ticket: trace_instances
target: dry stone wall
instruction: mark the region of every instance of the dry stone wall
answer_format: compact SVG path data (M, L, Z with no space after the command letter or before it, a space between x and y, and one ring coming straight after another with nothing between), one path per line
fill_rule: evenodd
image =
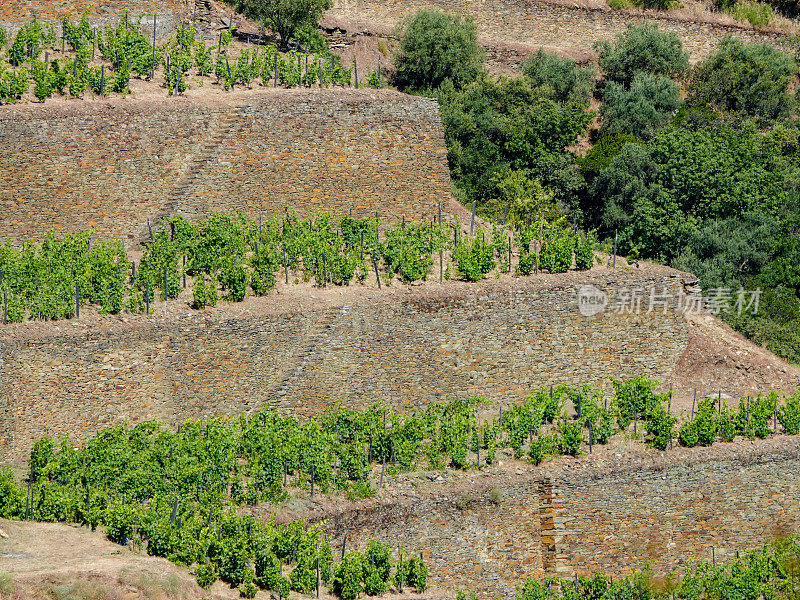
M692 53L692 60L697 60L710 52L721 38L729 34L747 41L767 41L774 43L778 39L775 35L758 33L750 28L696 22L673 18L669 14L654 12L635 14L625 11L615 11L606 6L589 7L543 0L426 0L410 6L406 0L334 0L333 8L327 15L383 28L393 27L404 18L416 11L424 8L440 10L453 14L473 16L480 35L488 46L524 45L530 48L547 47L581 54L591 49L596 40L611 39L629 25L646 21L655 22L663 30L674 32L681 38L686 49Z
M61 34L60 22L65 16L75 21L79 19L86 9L89 9L88 18L93 26L115 25L123 17L124 11L128 10L128 16L132 23L142 18L142 25L147 27L152 31L153 15L156 15L157 36L162 37L174 31L182 16L187 15L188 0L97 0L93 2L86 0L4 0L0 5L0 25L10 33L14 33L24 24L34 19L55 24L57 35Z
M341 90L339 91L279 92L258 100L239 113L236 129L244 134L231 136L218 150L214 165L188 195L181 209L189 213L199 208L202 212L240 210L253 215L283 213L288 207L306 215L326 211L336 214L352 212L353 216L379 215L390 220L429 218L434 214L436 203L451 196L443 129L437 103L432 99L416 98L394 92Z
M273 312L228 318L218 313L198 313L177 319L107 317L86 331L27 333L0 338L0 455L11 461L25 455L35 439L45 434L84 437L119 420L161 419L171 423L217 414L233 414L268 407L301 415L314 415L338 400L348 407L366 407L378 401L406 411L434 401L480 394L497 403L516 402L537 386L563 382L608 385L608 376L629 377L645 374L659 379L671 370L688 342L687 322L672 311L638 315L603 313L588 317L578 313L576 287L588 281L607 291L613 300L620 286L680 285L676 272L646 275L620 271L612 275L574 274L570 277L548 276L538 282L523 280L511 290L494 284L454 284L435 293L416 291L383 299L364 298L326 308L297 310L275 306L274 296L252 302L273 304Z
M649 567L657 574L682 569L691 557L709 561L723 561L733 560L737 551L756 550L769 540L800 528L800 442L768 440L751 449L721 444L707 450L699 462L685 449L661 456L667 464L655 469L646 464L647 457L632 455L618 460L611 468L596 466L608 461L607 455L561 460L489 483L484 477L473 489L441 483L441 490L419 497L412 490L383 505L349 510L329 517L328 526L336 548L347 533L348 549L362 548L373 538L391 541L411 554L422 552L430 568L429 585L476 592L482 597L511 597L517 586L529 578L591 576L596 570L618 576Z
M303 215L325 210L357 216L381 214L383 219L424 218L433 215L435 203L451 196L442 125L436 101L387 91L305 90L269 90L244 96L240 107L182 100L146 101L123 100L72 102L65 106L0 107L0 239L40 238L51 227L59 231L95 228L101 238L118 238L132 243L146 230L146 221L177 211L189 217L207 216L208 212L241 210L255 217L292 209Z
M62 106L0 107L0 230L0 239L40 238L51 228L58 232L96 229L100 237L133 240L151 215L155 215L165 201L165 184L180 177L188 157L199 151L213 123L219 119L219 109L181 102L148 104L123 101L98 102L88 101Z

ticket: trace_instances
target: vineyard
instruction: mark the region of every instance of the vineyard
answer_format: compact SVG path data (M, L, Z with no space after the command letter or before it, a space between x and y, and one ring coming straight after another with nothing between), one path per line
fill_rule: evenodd
M553 273L564 272L571 268L588 269L594 264L593 239L577 232L565 219L532 222L518 232L510 227L496 226L492 234L460 235L460 224L405 222L382 225L378 219L336 218L323 214L302 219L292 215L258 222L242 214L233 215L217 214L195 224L175 216L164 221L148 242L138 265L128 259L121 242L92 242L92 231L66 235L58 240L51 231L40 245L24 241L18 248L9 239L0 249L0 289L3 295L4 322L20 322L28 318L50 320L73 318L83 305L97 305L104 313L149 312L151 302L178 297L182 288L191 286L194 309L215 305L219 300L242 301L249 293L260 297L274 288L277 278L283 277L286 283L312 280L319 287L364 283L371 273L379 286L397 279L405 283L426 280L436 272L440 280L455 278L475 282L493 273L508 272L513 253L519 256L518 275L526 275L543 270Z
M246 507L323 494L342 495L351 500L374 495L387 479L401 472L446 468L479 470L495 464L501 457L512 456L537 464L554 456L591 452L596 444L607 444L613 435L628 436L663 451L678 443L689 446L731 441L737 436L764 438L777 433L797 435L800 430L800 390L789 397L775 392L741 400L737 411L716 398L703 399L679 428L670 408L671 393L656 394L657 382L639 378L623 382L612 380L614 393L610 400L591 386L543 388L488 419L482 398L433 404L423 410L404 415L377 405L361 411L333 407L321 416L304 421L265 410L250 417L220 418L184 423L174 431L155 421L129 427L124 424L98 432L83 448L75 448L67 438L59 444L48 438L39 439L32 448L25 486L17 483L11 469L0 470L0 517L102 526L112 541L146 547L147 552L193 568L199 582L207 586L218 578L240 587L245 596L261 585L285 597L290 590L309 593L325 582L342 598L352 599L362 592L374 596L391 584L425 589L427 569L420 558L406 556L400 548L391 580L390 547L378 541L371 542L365 554L341 550L341 562L334 562L332 549L319 526L309 528L298 522L283 526L248 518ZM704 570L696 575L702 580L708 575ZM286 578L284 564L292 567Z
M63 97L82 98L88 93L100 97L116 94L127 96L132 78L159 82L167 95L180 95L191 85L201 86L212 80L228 92L238 86L250 88L257 83L267 87L359 86L356 64L345 66L337 56L322 48L315 54L301 47L283 52L262 37L254 48L243 48L235 55L232 29L222 31L214 45L197 35L194 24L178 26L177 30L161 44L143 32L141 21L129 21L126 13L117 25L98 30L90 26L85 13L77 25L65 17L62 22L59 36L51 24L34 21L25 24L11 40L0 27L0 104L18 102L33 86L33 96L42 103L56 93ZM386 87L380 73L370 73L363 82L369 87Z

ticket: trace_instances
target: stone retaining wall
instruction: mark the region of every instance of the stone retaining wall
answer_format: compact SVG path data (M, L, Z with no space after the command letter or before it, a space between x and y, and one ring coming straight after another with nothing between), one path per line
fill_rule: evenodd
M358 216L380 214L388 220L429 218L434 212L437 201L450 199L450 181L442 126L437 102L386 90L270 90L245 94L237 107L178 99L148 102L128 100L78 101L57 105L0 108L0 239L41 238L48 229L69 230L96 229L100 238L118 238L132 244L145 233L147 220L178 212L192 218L206 216L212 211L243 211L257 218L292 209L302 215L327 211Z
M668 286L674 293L681 284L677 272L650 274L619 270L612 274L577 273L521 280L510 288L490 283L453 285L432 293L423 289L379 299L364 297L326 308L298 310L275 304L275 296L251 300L250 316L227 317L218 311L190 314L179 319L106 316L87 329L0 337L0 455L11 461L25 456L34 440L45 434L83 438L116 421L158 419L173 423L210 415L247 413L266 406L300 415L318 414L334 402L361 409L379 401L406 411L436 401L479 394L496 403L518 402L535 387L565 382L608 385L608 376L662 378L672 369L688 342L687 322L674 311L616 315L612 310L617 293L625 287ZM587 282L607 291L612 301L608 312L586 317L577 311L577 288ZM275 308L271 314L259 314L259 302Z

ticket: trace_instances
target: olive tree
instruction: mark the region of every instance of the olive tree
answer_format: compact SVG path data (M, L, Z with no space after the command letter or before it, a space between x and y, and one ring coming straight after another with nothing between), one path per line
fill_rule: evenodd
M281 45L284 49L296 31L303 28L316 27L324 11L331 8L333 0L234 0L233 4L237 11L252 19L264 24L279 35Z

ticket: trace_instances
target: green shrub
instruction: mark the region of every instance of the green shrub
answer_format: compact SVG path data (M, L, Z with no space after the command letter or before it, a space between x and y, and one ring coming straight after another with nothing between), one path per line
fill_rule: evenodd
M217 558L217 567L219 571L220 579L236 587L243 582L249 569L248 565L249 559L247 549L243 540L239 538L224 538L220 544L220 552Z
M245 574L244 580L239 587L240 596L244 598L250 599L255 598L258 591L257 587L254 585L253 580L254 577L252 568L248 568Z
M594 266L595 258L593 249L595 244L593 232L586 233L588 234L578 236L575 241L575 261L577 270L586 270L590 269Z
M551 273L563 273L568 271L572 265L574 241L571 235L567 231L563 235L556 237L547 237L542 242L539 258L539 265L540 269L545 270Z
M792 395L785 398L783 403L778 407L778 418L785 434L796 435L800 432L800 389Z
M226 298L232 301L239 302L245 299L247 289L248 275L244 265L239 263L229 265L220 272L220 282L224 288L228 291Z
M484 53L477 40L477 30L471 17L462 18L435 11L421 10L402 22L397 31L397 36L400 41L398 49L394 57L394 68L393 83L402 90L422 90L439 88L446 80L458 89L476 80L483 69Z
M720 440L724 442L730 442L734 440L737 433L737 417L736 412L730 409L725 402L718 416L718 435Z
M711 445L716 440L718 427L718 416L716 406L716 398L710 397L700 401L697 407L697 411L694 418L698 438L697 443L703 446Z
M762 439L767 437L772 433L771 422L776 411L778 394L775 392L770 392L765 395L759 394L755 399L748 403L751 420L751 425L753 433L757 438Z
M365 567L365 563L364 556L357 552L349 552L337 566L334 573L333 586L334 593L343 600L355 600L363 590L363 583Z
M250 274L250 285L255 295L262 296L275 287L276 281L272 271L266 268L257 268Z
M592 95L595 73L593 69L581 67L573 60L559 58L556 54L547 52L542 48L522 64L522 71L531 81L532 85L536 86L547 85L553 90L555 99L561 102L572 102L587 105Z
M698 104L709 103L723 110L740 111L756 117L764 124L789 116L795 109L795 100L788 90L791 82L798 72L798 65L792 57L768 44L748 44L729 36L723 39L716 50L692 69L687 87L689 101Z
M47 98L51 96L53 91L53 81L47 65L38 61L34 61L31 72L34 80L34 95L40 102L44 102Z
M314 558L308 553L304 553L298 560L297 564L292 570L289 577L291 586L291 590L306 594L309 594L316 589L316 575Z
M624 431L634 419L646 420L661 408L662 404L667 398L666 394L656 395L654 390L658 383L645 377L639 377L622 382L611 377L611 381L615 388L614 403L617 413L617 419L619 426Z
M54 445L51 438L45 436L35 441L31 451L29 460L30 478L34 483L45 475L47 467L53 458L53 451Z
M530 251L524 253L520 256L518 264L519 272L523 275L530 275L534 270L536 266L537 261L537 257L535 253Z
M106 535L111 541L120 544L125 545L133 533L136 510L132 504L123 504L121 501L117 500L108 505L105 511L104 519Z
M193 299L192 308L199 309L209 306L215 306L219 298L216 280L212 277L207 283L202 273L195 277L193 284Z
M531 462L535 465L539 465L544 460L546 447L546 442L541 436L537 436L530 442L529 453Z
M592 433L594 438L594 443L606 444L613 433L613 416L609 410L601 409L598 413L597 418L594 424Z
M612 81L605 87L600 112L603 118L602 130L604 134L612 136L626 134L642 139L648 139L654 136L657 130L665 126L681 104L679 87L672 80L662 75L655 75L644 72L636 72L628 85Z
M409 586L415 589L419 592L424 592L427 588L428 567L424 563L422 556L417 557L413 557L404 564L407 569L407 582Z
M642 25L629 25L627 30L619 34L613 42L599 41L594 45L599 54L598 59L601 70L609 80L627 85L631 83L636 73L641 72L669 77L679 76L688 66L688 53L683 50L681 42L675 33L660 31L656 25L644 24Z
M198 565L195 571L195 577L199 586L204 589L208 589L219 578L216 569L212 563L207 561L204 561Z
M687 447L693 447L697 445L699 438L697 426L694 421L685 421L679 429L678 441L681 445Z
M25 69L13 70L4 70L0 63L0 104L16 103L29 88L30 84L28 73Z
M659 410L654 412L649 420L645 424L649 444L655 448L661 450L665 450L669 447L670 443L673 438L673 428L678 419L670 416L663 410Z
M770 4L763 2L752 2L746 1L737 1L729 11L737 21L746 21L755 27L764 27L769 26L776 16L775 11Z
M367 596L377 596L386 592L389 587L388 583L381 578L376 569L368 566L366 568L366 573L364 583L364 591Z
M414 557L406 558L401 549L394 580L395 585L398 589L402 589L406 586L413 588L420 592L427 588L427 576L428 570L421 557Z
M262 546L257 546L255 552L254 561L255 573L262 586L268 589L277 591L279 582L282 576L281 561L272 551L268 546L264 545Z
M371 568L376 571L381 581L388 582L391 568L391 548L389 544L371 540L368 545L365 554L365 562L369 564Z
M290 589L290 582L288 578L282 576L277 579L275 586L273 590L277 593L280 599L286 599L289 597Z
M576 456L580 453L580 449L583 439L582 426L578 423L573 423L563 420L559 426L559 449L561 453L572 456Z
M609 165L613 159L622 149L626 144L631 143L641 144L644 141L632 135L626 134L611 135L603 134L588 151L585 156L576 158L576 162L584 176L590 181Z
M467 281L474 282L480 280L495 267L494 254L494 246L490 243L485 242L482 235L471 238L462 237L455 252L455 257L458 274Z
M23 517L25 509L25 491L20 487L16 485L13 472L9 467L2 467L0 470L0 518L10 519Z

